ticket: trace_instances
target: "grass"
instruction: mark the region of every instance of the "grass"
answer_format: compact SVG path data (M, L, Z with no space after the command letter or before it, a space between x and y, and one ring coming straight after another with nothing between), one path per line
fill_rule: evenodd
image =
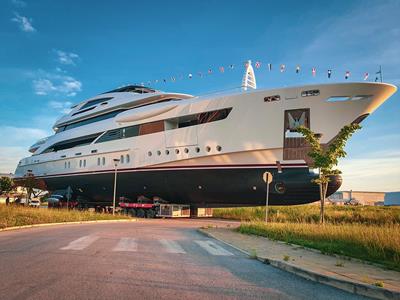
M336 224L351 224L355 223L373 225L400 224L400 207L343 206L337 206L327 205L325 216L327 223ZM268 217L271 222L275 222L282 223L286 222L297 223L319 223L319 205L301 205L299 206L277 206L269 207L269 212ZM222 208L213 210L213 216L219 218L232 219L244 221L263 221L265 218L265 207L245 207L241 208Z
M85 211L80 211L61 209L47 209L41 208L19 207L13 205L9 206L0 204L0 229L8 227L28 225L48 223L68 222L79 221L107 220L118 219L129 219L130 217L121 215L103 214Z
M368 225L360 223L350 224L327 224L323 225L308 223L270 223L266 224L259 222L241 224L237 231L242 233L260 235L274 240L278 240L320 250L322 252L328 254L338 254L376 263L383 265L390 269L400 271L400 224Z

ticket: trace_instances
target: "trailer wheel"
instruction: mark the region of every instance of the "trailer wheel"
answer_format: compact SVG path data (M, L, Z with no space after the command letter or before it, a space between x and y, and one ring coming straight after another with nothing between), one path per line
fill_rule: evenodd
M155 210L151 209L147 211L146 214L146 218L155 218L156 214Z
M145 216L145 211L142 209L138 209L136 213L136 216L139 218L144 218Z
M129 210L129 214L133 217L136 217L137 215L136 210L133 208Z

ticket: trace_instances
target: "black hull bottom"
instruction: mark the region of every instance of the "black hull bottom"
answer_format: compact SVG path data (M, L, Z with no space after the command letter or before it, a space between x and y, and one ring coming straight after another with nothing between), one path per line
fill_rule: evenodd
M277 168L231 168L209 169L191 169L124 171L118 172L117 189L117 198L124 197L134 200L139 196L144 196L150 198L157 196L172 203L183 204L190 204L197 207L225 207L265 205L266 189L262 176L265 171L272 172L274 180L270 185L269 205L292 205L310 203L320 199L318 186L310 181L318 176L309 172L308 168L285 168L282 173L278 173ZM95 202L111 204L113 195L114 171L105 173L94 173L78 174L71 176L58 176L42 178L49 191L65 189L69 186L73 189L74 194L88 198ZM328 190L328 195L333 193L341 186L341 176L331 177Z

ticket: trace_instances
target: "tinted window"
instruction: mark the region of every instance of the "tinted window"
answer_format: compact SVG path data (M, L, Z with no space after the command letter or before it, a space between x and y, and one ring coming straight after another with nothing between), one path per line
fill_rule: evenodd
M80 109L81 110L82 110L89 107L97 104L103 102L107 101L112 99L112 97L105 97L107 98L102 98L96 99L89 101L83 105Z
M97 133L97 134L90 135L78 138L63 141L55 144L49 147L41 153L46 153L63 150L79 146L87 145L93 142L100 134L101 133Z
M111 118L115 116L124 110L120 109L122 110L118 110L114 111L101 115L91 118L87 119L74 123L69 124L60 128L57 132L67 130L85 125L96 122Z

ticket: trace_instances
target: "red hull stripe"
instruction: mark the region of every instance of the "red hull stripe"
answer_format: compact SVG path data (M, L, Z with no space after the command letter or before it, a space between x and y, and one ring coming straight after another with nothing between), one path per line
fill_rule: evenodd
M172 166L150 167L128 168L119 168L117 173L134 172L152 171L175 170L182 170L205 169L229 169L252 168L278 168L277 164L241 164L239 165L201 165L179 166ZM84 171L80 172L64 173L52 174L40 176L36 176L36 178L63 177L61 176L89 175L93 174L114 173L114 169L106 169L108 170ZM281 164L282 169L286 167L292 168L301 168L308 167L308 165L304 163L289 163L287 164Z

